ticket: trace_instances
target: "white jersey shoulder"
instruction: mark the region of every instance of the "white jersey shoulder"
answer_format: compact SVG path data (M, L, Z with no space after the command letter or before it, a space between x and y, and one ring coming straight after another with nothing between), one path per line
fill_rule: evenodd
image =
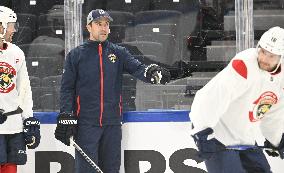
M259 70L257 59L258 56L256 48L250 48L238 53L231 61L229 65L230 69L231 68L241 76L248 80L253 80L253 79L257 72L258 74L259 72L258 68Z

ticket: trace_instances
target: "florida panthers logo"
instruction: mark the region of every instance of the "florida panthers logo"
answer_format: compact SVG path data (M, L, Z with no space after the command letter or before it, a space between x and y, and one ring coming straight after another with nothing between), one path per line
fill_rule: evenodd
M116 55L112 54L108 55L109 60L113 63L115 63L117 59Z
M16 71L12 66L5 62L0 62L0 92L3 93L7 93L14 89L15 88L15 84L13 80L16 74Z
M253 106L252 111L249 112L249 118L251 122L255 122L260 120L265 116L265 112L266 113L270 110L273 105L277 103L278 99L275 93L268 91L266 92L264 92L258 99L253 102Z

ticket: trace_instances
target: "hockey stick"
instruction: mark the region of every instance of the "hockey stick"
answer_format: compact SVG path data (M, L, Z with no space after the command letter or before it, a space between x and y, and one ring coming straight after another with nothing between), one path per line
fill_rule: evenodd
M81 148L73 139L73 137L71 137L70 140L70 144L78 151L91 166L99 173L103 173L102 171L90 157L84 152Z
M4 123L7 119L7 117L12 115L19 114L23 112L23 110L18 106L16 110L8 112L4 112L6 111L2 109L0 109L0 124Z
M273 150L270 148L262 146L250 145L232 145L230 146L226 146L226 149L233 150L238 150L240 151L252 149L260 149L258 148L263 149Z
M277 150L275 150L271 148L263 146L249 145L233 145L231 146L226 146L226 149L231 150L233 150L242 151L247 150L262 149L267 150L271 152L275 152L278 156L279 157L282 159L283 159L283 155ZM273 157L275 157L274 155Z
M233 150L238 150L240 151L254 149L262 149L274 151L272 148L269 148L264 146L248 145L232 145L230 146L226 146L226 149Z
M23 111L19 106L16 110L8 112L3 113L2 115L7 116L9 116L22 113Z

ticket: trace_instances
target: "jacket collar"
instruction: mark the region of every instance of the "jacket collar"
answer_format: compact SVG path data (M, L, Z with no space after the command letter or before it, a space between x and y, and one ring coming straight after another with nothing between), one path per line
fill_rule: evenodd
M85 44L92 46L97 46L101 43L103 47L106 47L107 43L108 45L108 40L107 40L103 42L90 40L88 39Z

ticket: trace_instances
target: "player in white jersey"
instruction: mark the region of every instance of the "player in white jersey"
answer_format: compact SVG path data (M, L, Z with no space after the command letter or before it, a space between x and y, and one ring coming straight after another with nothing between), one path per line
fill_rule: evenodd
M263 173L271 172L270 167L260 147L252 147L246 150L242 150L242 146L255 146L260 133L266 138L265 146L279 151L281 158L283 158L284 146L284 139L283 135L284 129L284 66L283 62L284 48L284 29L277 27L273 27L263 34L256 48L251 48L238 53L230 62L227 67L220 72L207 84L202 89L198 91L194 99L190 115L193 125L193 137L199 150L199 156L204 160L209 173L243 173L248 172ZM275 156L277 152L268 152L269 155ZM231 151L232 146L240 146Z
M18 47L11 43L13 35L17 28L16 27L17 16L12 10L4 6L0 6L0 173L17 173L17 165L21 165L25 164L27 159L26 150L26 146L32 149L38 147L40 140L40 124L38 120L33 117L33 112L32 108L33 104L32 100L32 96L29 78L26 66L25 57L23 51Z

